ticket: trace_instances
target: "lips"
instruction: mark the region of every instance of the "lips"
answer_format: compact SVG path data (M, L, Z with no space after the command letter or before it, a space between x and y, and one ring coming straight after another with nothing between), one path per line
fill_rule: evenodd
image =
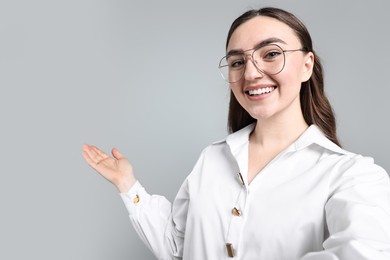
M247 95L252 96L256 96L270 93L275 90L276 87L272 86L268 86L270 87L253 88L246 91L245 92Z

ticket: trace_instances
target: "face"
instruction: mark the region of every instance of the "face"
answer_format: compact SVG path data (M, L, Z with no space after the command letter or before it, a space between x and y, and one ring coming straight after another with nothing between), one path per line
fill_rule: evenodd
M295 50L303 47L295 33L289 26L273 18L261 16L257 16L242 24L234 31L228 44L227 52L243 52L247 54L245 62L245 71L242 77L238 82L230 83L230 86L234 95L240 104L251 116L259 121L264 120L273 119L293 118L303 115L300 106L299 94L302 82L306 81L311 77L314 59L314 55L310 52L309 53L300 51L289 52L285 52L285 65L282 71L275 75L268 75L259 71L254 65L251 59L252 49L264 42L274 43L278 45L284 50Z

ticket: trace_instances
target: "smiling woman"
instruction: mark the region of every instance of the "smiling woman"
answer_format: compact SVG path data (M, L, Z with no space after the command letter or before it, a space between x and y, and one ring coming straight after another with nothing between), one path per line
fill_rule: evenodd
M152 251L158 259L282 259L286 260L345 259L390 259L390 180L384 169L373 163L372 159L342 149L338 142L333 111L323 89L322 67L313 48L310 35L303 23L290 13L276 8L263 8L246 12L234 21L229 32L226 45L226 55L218 64L224 78L230 83L231 97L229 112L229 126L231 133L226 139L212 144L204 149L191 173L185 180L172 204L162 196L150 195L136 178L130 163L117 149L112 149L112 157L92 145L84 145L83 155L88 164L117 187L130 216L130 220L142 240Z

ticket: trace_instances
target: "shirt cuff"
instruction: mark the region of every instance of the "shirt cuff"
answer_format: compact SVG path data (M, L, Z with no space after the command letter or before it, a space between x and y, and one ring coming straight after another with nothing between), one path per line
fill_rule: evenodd
M150 197L150 196L145 190L143 186L137 181L136 182L136 183L132 186L128 192L124 193L120 193L120 197L121 197L130 215L135 213L137 208L141 205L142 205L144 201Z

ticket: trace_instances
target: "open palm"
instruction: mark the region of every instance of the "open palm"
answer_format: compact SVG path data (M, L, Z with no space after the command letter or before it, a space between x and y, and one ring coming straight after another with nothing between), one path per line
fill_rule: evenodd
M130 163L116 148L112 149L112 157L105 153L95 146L84 144L83 147L83 156L89 165L104 177L116 186L120 192L127 192L135 182L135 178L133 172L132 166Z

